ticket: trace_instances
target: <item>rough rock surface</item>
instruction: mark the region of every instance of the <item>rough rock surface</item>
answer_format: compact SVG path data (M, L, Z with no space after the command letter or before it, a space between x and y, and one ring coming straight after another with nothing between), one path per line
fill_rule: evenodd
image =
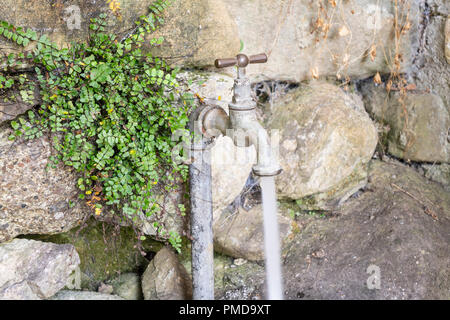
M347 94L338 87L324 82L315 82L302 86L282 99L273 106L273 113L268 122L268 128L280 130L279 158L283 171L276 179L276 184L278 196L286 199L298 199L308 196L309 208L327 209L346 199L352 194L365 185L367 173L366 166L373 154L377 143L377 131L358 97Z
M450 275L449 247L450 243L450 195L439 185L426 179L412 169L398 163L385 163L377 161L371 163L369 183L364 192L344 204L338 217L325 220L317 220L303 228L288 250L284 263L284 268L286 280L287 298L324 299L449 299ZM437 220L433 219L432 214L437 216Z
M250 54L265 52L269 55L269 63L251 66L247 72L252 76L262 75L262 78L299 81L311 78L314 67L319 76L337 75L363 78L379 72L389 72L389 67L382 52L389 52L394 46L393 28L394 24L394 3L389 0L362 0L345 2L297 0L296 1L266 0L243 1L239 0L225 0L231 15L236 20L240 38L244 46L243 51ZM409 15L411 26L410 33L402 40L403 67L405 71L411 63L412 56L411 52L415 52L417 30L420 18L416 2L410 1L411 8ZM374 43L378 53L373 61L367 56ZM330 23L326 38L323 29L329 21ZM319 10L319 3L323 6L323 10Z
M30 141L13 141L7 140L12 131L3 125L0 129L0 242L10 240L18 235L35 233L46 234L65 232L76 226L83 219L85 214L81 205L77 200L76 177L74 172L60 165L53 169L47 167L51 153L50 143L46 136ZM70 208L69 201L73 202L74 206Z
M215 218L241 193L251 171L252 166L256 160L256 152L253 146L246 148L236 147L230 138L221 136L216 141L211 153L212 190L213 202L213 210Z
M181 64L185 66L193 66L200 67L213 65L215 59L225 57L234 57L239 51L240 43L236 24L229 14L227 9L222 0L186 0L182 1L174 1L165 14L164 13L165 25L155 35L165 37L165 42L159 47L152 49L152 52L159 56L169 57L176 64Z
M234 212L225 210L213 221L214 243L214 251L228 255L235 258L242 258L253 261L264 260L264 251L263 214L261 205L257 205L248 211L240 207ZM281 210L278 210L278 219L280 234L280 239L281 243L286 242L292 231L291 220L281 213Z
M450 1L432 0L427 2L428 4L425 8L421 25L422 26L418 33L420 47L419 45L415 58L411 74L412 80L419 90L425 91L429 90L433 93L441 96L450 114L450 82L447 80L450 79L450 65L447 61L445 56L446 40L445 26L450 12Z
M426 162L450 162L450 114L441 98L436 94L416 92L408 92L404 97L397 92L392 92L388 94L383 86L375 87L371 81L366 81L361 85L361 89L364 99L366 109L376 120L389 126L389 130L387 136L387 142L388 152L397 157L408 160Z
M240 44L235 23L230 17L226 8L221 0L190 1L174 1L164 14L165 24L160 30L150 37L165 36L165 42L158 48L154 47L150 50L156 54L171 58L171 62L181 61L186 65L193 64L197 66L212 65L217 57L234 56L239 50ZM109 8L106 1L85 0L76 0L68 2L14 0L0 0L0 5L3 9L0 13L0 20L4 20L17 26L34 28L39 33L44 33L61 46L66 46L72 41L83 41L88 38L90 19L96 17L101 13L108 13L108 28L121 39L129 33L134 27L134 23L140 16L148 13L147 7L154 1L150 0L121 0L121 19L116 18ZM5 52L17 51L17 47L0 39L0 44Z
M450 164L443 163L441 164L423 164L422 167L425 172L424 172L426 177L443 185L445 189L449 191L450 193Z
M105 294L96 292L84 291L61 290L55 295L48 300L125 300L121 297L116 295Z
M192 299L192 286L190 278L183 265L179 261L177 255L169 248L165 247L160 250L149 264L142 278L142 289L145 300L177 300Z
M141 280L139 275L135 273L126 273L122 274L108 283L112 284L114 294L123 298L127 300L139 300L143 299L143 296L141 286Z
M450 114L447 110L442 100L439 96L431 94L407 94L405 101L405 106L407 110L407 124L405 118L404 111L401 104L395 102L389 105L389 113L387 122L391 125L391 129L388 135L388 151L395 156L409 160L425 162L450 162Z
M0 244L0 299L15 300L34 300L45 299L52 296L66 285L70 275L80 263L79 256L72 245L60 245L23 239L15 239L10 242Z

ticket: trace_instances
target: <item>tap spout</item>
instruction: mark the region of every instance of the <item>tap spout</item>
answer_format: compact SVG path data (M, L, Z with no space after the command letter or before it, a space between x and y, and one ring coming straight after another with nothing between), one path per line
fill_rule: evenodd
M234 144L239 147L246 147L254 145L256 149L257 158L257 162L253 167L253 173L258 176L274 176L280 174L282 170L273 152L269 136L265 128L257 121L255 110L234 110L230 109L230 116L231 130L227 130L227 136L233 139Z

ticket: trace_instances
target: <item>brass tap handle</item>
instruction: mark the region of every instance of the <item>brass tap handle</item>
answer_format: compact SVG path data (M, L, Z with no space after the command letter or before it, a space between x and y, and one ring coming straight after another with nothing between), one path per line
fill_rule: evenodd
M244 54L239 54L234 58L217 59L215 60L215 64L216 68L223 68L232 66L237 65L242 68L247 67L249 63L250 64L257 63L263 63L267 62L268 59L266 54L264 53L260 53L262 54L253 55L249 57Z

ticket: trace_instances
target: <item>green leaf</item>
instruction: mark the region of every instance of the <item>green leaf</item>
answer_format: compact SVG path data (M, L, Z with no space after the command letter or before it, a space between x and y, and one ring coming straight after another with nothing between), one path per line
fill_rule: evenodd
M20 125L15 121L11 121L11 127L15 130L19 129Z

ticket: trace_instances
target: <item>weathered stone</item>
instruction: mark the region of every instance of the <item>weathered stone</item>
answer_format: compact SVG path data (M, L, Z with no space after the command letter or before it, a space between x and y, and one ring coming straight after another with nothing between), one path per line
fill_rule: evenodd
M292 242L283 264L287 299L435 299L449 299L450 275L448 250L450 243L450 195L438 184L428 180L413 170L399 163L388 163L373 161L370 167L369 187L357 197L348 200L342 207L337 218L315 220L305 226ZM433 220L434 213L438 220Z
M151 4L151 0L138 1L126 0L121 2L121 11L122 19L116 18L109 8L106 1L96 1L92 0L86 1L78 0L62 3L62 1L34 1L20 0L16 1L10 0L0 0L0 5L3 9L0 13L0 20L4 20L17 27L31 28L41 34L46 34L61 47L66 47L72 41L83 41L87 40L89 31L90 19L96 17L101 13L105 13L109 16L108 24L110 29L119 36L124 35L130 30L134 22L142 15L148 12L147 8ZM1 38L0 42L3 53L16 52L21 48ZM32 42L25 50L32 48Z
M439 96L431 94L407 94L404 106L399 102L392 98L389 108L387 121L391 126L388 136L388 149L389 153L401 158L414 161L437 162L450 162L450 115ZM405 116L404 108L407 108L407 120Z
M450 79L450 65L447 61L445 55L446 42L445 37L445 27L448 13L450 15L450 2L444 0L443 2L429 5L424 15L421 31L418 33L420 46L413 65L411 75L411 79L417 87L418 90L425 91L429 91L440 96L450 114L450 82L447 80ZM432 1L436 3L441 1Z
M127 300L142 300L143 296L141 286L141 280L139 275L135 273L124 273L109 282L113 288L113 293Z
M178 65L193 66L200 67L213 65L215 59L223 57L235 56L239 50L240 44L237 28L234 21L230 16L227 9L222 0L204 0L190 1L175 1L164 14L165 24L155 35L164 37L165 41L160 47L154 48L151 51L158 56L170 57L170 61Z
M150 263L143 275L142 280L142 289L145 300L180 300L191 299L192 291L191 281L183 265L179 261L177 255L169 248L165 247L158 252Z
M61 290L55 295L48 300L124 300L124 299L116 295L106 294L97 292L83 291L82 291Z
M29 141L11 141L7 139L13 132L4 125L0 130L0 242L10 240L18 235L35 233L44 234L53 234L67 231L79 224L85 215L82 206L77 200L76 175L74 171L59 165L55 169L47 167L51 153L51 147L47 136ZM70 203L74 205L71 209Z
M158 31L149 37L148 41L154 37L165 36L165 42L159 47L151 47L150 49L153 53L169 58L172 63L181 62L186 65L212 65L217 57L235 55L239 50L240 43L238 38L236 25L230 17L226 8L221 0L202 0L200 1L174 1L170 7L164 12L165 25ZM0 20L4 20L16 26L29 27L41 33L45 33L61 47L66 46L72 41L84 41L88 39L90 19L96 17L101 13L106 13L108 17L108 28L121 39L127 35L134 27L134 22L141 16L148 13L148 6L154 1L150 0L121 0L120 20L111 12L106 1L90 1L75 0L67 3L43 1L35 1L31 2L24 0L15 1L9 0L1 0L0 5L3 9L0 13ZM3 53L16 52L21 49L2 39L0 43Z
M214 247L215 251L237 258L242 258L255 261L264 260L264 243L263 220L262 206L258 205L247 211L242 208L238 208L235 212L230 212L225 210L215 219L213 224L214 238ZM291 220L288 218L279 210L278 215L278 219L280 234L280 239L281 243L287 242L288 238L291 234Z
M65 286L71 274L76 268L80 262L78 255L75 249L72 245L60 245L23 239L15 239L10 242L0 244L0 299L17 300L32 300L45 299L53 295Z
M106 283L101 283L97 291L98 293L107 294L112 294L113 292L113 287L110 285L104 284Z
M450 192L450 164L444 163L440 164L422 164L422 167L425 172L426 177L443 185L444 188Z
M391 72L383 52L394 52L395 43L393 35L395 10L393 1L387 0L363 0L346 2L298 0L294 1L252 0L254 1L225 0L231 15L236 20L240 38L244 46L243 51L250 54L265 52L269 55L269 63L248 67L248 74L255 77L260 75L263 79L271 79L301 81L312 78L314 68L318 76L346 76L363 78L378 72ZM416 3L411 1L406 7L411 7L408 15L411 28L399 45L403 60L401 70L407 70L410 65L415 46L416 31L421 16ZM373 44L377 52L373 61L369 56ZM324 40L325 33L316 31L325 29L329 27ZM398 9L402 14L404 9ZM393 57L387 57L392 61Z
M426 93L407 92L404 96L397 92L391 92L389 95L383 85L376 87L370 82L366 82L361 86L366 108L373 116L377 120L389 126L387 138L388 148L388 152L397 157L408 160L428 162L450 162L450 115L442 100L438 95Z
M363 107L362 102L355 96L348 95L338 87L331 84L320 82L314 82L308 85L304 85L275 104L273 114L268 122L268 127L279 130L281 139L279 149L280 161L283 171L276 179L277 193L280 198L295 200L309 196L308 209L324 209L331 208L338 203L343 201L365 185L367 173L366 165L373 155L377 142L377 134L376 129Z
M215 144L211 153L212 188L213 204L214 219L241 193L251 171L252 166L256 161L256 152L253 146L246 148L236 147L230 137L222 137L216 139Z

